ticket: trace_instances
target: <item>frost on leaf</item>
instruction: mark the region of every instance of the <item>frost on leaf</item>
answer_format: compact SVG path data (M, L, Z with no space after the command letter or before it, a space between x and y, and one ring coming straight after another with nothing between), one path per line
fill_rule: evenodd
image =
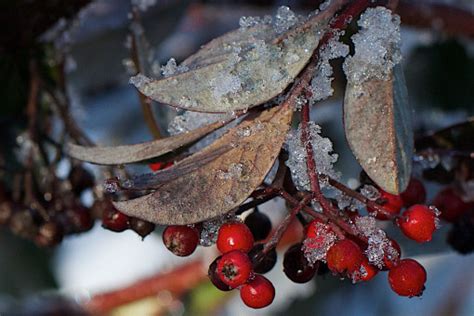
M186 172L179 176L169 177L162 181L153 193L129 201L114 202L115 207L126 214L159 224L168 224L179 225L195 223L225 214L246 200L250 195L262 182L278 155L287 133L292 115L292 110L288 105L269 109L245 120L237 126L229 130L221 137L205 148L169 168L154 174L155 178L163 174L172 174L176 170L189 165ZM224 147L230 148L215 158L200 164L201 159ZM239 135L249 127L252 131L249 136L243 137Z
M358 22L361 29L357 34L352 37L355 47L355 52L353 56L347 58L344 64L344 69L348 81L345 94L344 105L344 122L346 137L350 147L361 166L375 183L384 190L393 194L398 194L406 188L411 172L413 149L413 135L411 113L408 103L408 98L403 73L400 64L400 19L389 10L381 7L367 9Z
M179 70L166 78L155 80L141 76L133 77L131 81L143 94L159 102L196 112L229 113L237 111L244 111L251 107L264 103L281 93L294 79L306 65L327 26L328 19L326 19L293 33L283 41L274 41L280 31L294 26L298 21L295 15L288 9L280 8L275 18L274 25L254 19L241 21L246 26L215 39L203 47L196 53L184 61L179 66L171 61L170 67L172 71ZM182 72L179 68L187 70Z
M301 140L301 124L296 131L292 131L289 135L286 143L288 147L289 158L286 162L286 164L290 169L293 181L299 190L310 190L310 182L307 170L306 160L307 154L305 148ZM334 170L333 165L338 160L338 154L334 153L332 143L329 139L321 136L320 134L321 128L313 122L309 122L308 130L309 129L310 140L313 148L315 162L318 173L327 175L338 180L340 177L340 173ZM324 181L320 180L321 187L326 187L327 183Z

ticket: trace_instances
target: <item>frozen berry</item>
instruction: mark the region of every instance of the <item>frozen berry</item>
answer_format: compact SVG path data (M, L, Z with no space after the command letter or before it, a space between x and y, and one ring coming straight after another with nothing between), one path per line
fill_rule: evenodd
M35 242L38 246L45 247L52 247L60 243L63 238L63 234L62 230L59 225L53 222L47 222L39 227L39 229L35 238Z
M315 266L310 264L307 260L302 250L302 244L298 243L290 247L285 253L283 262L284 272L287 277L292 281L296 283L305 283L311 280L314 276L317 270Z
M385 249L384 250L383 266L383 270L388 270L392 268L398 264L400 260L401 254L401 248L399 244L393 239L389 238L390 246Z
M380 197L376 201L377 204L381 205L384 210L390 214L390 217L374 209L369 207L368 211L374 214L377 219L382 220L389 220L390 218L399 214L403 204L402 198L398 195L391 194L380 189Z
M425 188L423 184L420 180L413 178L411 178L409 183L407 187L404 192L403 191L400 195L402 199L404 206L407 207L411 206L415 204L421 204L425 203L426 199L426 192Z
M469 209L474 208L474 204L464 202L459 195L455 192L453 188L448 187L437 194L433 201L433 205L441 212L440 217L445 220L449 222L453 222Z
M332 272L341 274L346 273L351 274L359 268L362 262L364 257L362 252L359 246L353 241L348 239L344 239L337 242L328 250L326 258L328 267Z
M216 243L217 247L221 253L225 253L234 250L241 250L248 253L253 246L254 241L253 236L249 228L245 224L238 222L230 222L228 223L224 223L220 228L218 232L217 242Z
M193 227L182 225L174 225L166 227L163 233L162 238L165 245L171 252L178 256L188 256L192 254L195 250L199 242L199 233L197 229Z
M224 254L223 254L217 264L217 273L220 279L226 284L233 288L235 288L247 282L250 277L252 273L252 264L247 254L239 250L233 250Z
M267 215L261 212L257 209L246 217L244 222L249 228L253 236L255 241L260 241L266 239L271 231L272 227L272 223Z
M397 223L404 234L411 239L421 243L430 241L434 232L436 229L436 216L432 209L425 205L418 204L412 206L407 210L403 213L401 217L397 219Z
M391 287L394 292L401 296L409 296L407 297L419 296L422 294L427 277L426 272L423 266L416 261L412 259L402 259L399 264L391 269L388 274L388 279Z
M143 238L144 238L148 235L153 232L155 228L155 224L136 218L131 218L130 221L130 228Z
M128 230L130 217L120 212L114 208L107 208L107 209L103 211L102 222L102 227L115 232L121 232L127 229Z
M257 309L259 308L263 308L269 305L273 302L275 295L275 289L272 283L265 277L260 275L256 275L254 279L243 286L240 290L240 295L243 302L249 307Z
M352 278L354 282L365 281L365 282L369 281L376 276L379 270L375 267L376 266L371 265L366 257L364 257L360 266L358 270L357 270L352 274Z
M277 259L277 253L274 247L267 254L263 254L262 251L264 247L263 244L256 244L251 250L248 255L252 262L253 266L254 272L261 274L264 274L268 272L275 266Z
M314 219L306 226L305 231L305 236L308 238L314 238L319 239L323 238L325 234L333 233L333 232L332 228L321 220L319 219Z
M156 162L148 164L149 168L153 171L157 171L165 169L171 167L173 164L173 162Z
M218 262L222 256L220 256L214 260L210 265L208 271L208 277L215 287L222 291L228 291L232 290L232 288L223 282L219 277L217 273L217 266Z
M453 225L448 235L448 243L456 250L460 253L465 254L474 252L474 211L470 211L463 214Z

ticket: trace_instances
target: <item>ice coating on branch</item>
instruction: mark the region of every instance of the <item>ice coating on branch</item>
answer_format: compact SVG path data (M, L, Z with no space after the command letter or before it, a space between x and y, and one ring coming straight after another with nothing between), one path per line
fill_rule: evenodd
M290 132L286 142L289 154L289 158L286 162L286 164L290 169L293 181L299 190L310 190L310 182L307 171L306 160L307 155L305 147L301 141L301 132L302 130L301 123L297 130ZM332 143L329 139L320 135L321 127L313 122L309 122L309 138L313 148L316 167L319 174L324 174L336 179L340 178L340 173L334 170L333 165L338 160L338 154L334 153ZM321 188L329 185L324 181L320 181Z
M286 31L296 24L297 24L299 20L297 16L289 7L285 6L280 6L277 11L274 21L274 27L277 33L282 33Z
M376 220L372 217L366 216L356 218L355 224L360 233L364 236L368 238L368 245L365 253L370 263L378 268L382 268L384 264L384 257L387 257L389 259L397 257L397 250L392 246L390 241L387 237L385 232L376 226Z
M332 67L329 62L332 58L333 59L340 57L344 57L348 55L349 51L348 45L339 42L339 35L333 37L329 42L327 46L322 50L319 56L319 61L317 66L315 75L311 82L311 90L312 94L310 102L313 103L318 101L323 100L329 97L333 94L333 89L331 85L333 78L333 71Z
M358 24L360 28L359 32L351 37L354 44L355 52L353 56L347 58L343 66L346 75L349 82L354 83L362 82L371 78L386 79L392 68L401 61L400 46L400 19L398 15L394 15L390 10L383 7L368 8L360 17Z
M361 188L360 192L361 194L370 200L374 201L378 199L381 195L380 196L380 191L375 187L371 185L365 185Z

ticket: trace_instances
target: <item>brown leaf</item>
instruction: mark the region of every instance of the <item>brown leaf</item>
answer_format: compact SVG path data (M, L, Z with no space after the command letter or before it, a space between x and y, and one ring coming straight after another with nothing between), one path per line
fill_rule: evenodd
M191 70L162 79L153 80L142 75L135 76L130 80L143 94L156 101L197 112L228 113L244 110L263 103L271 99L282 92L295 78L307 63L318 44L322 31L326 28L329 17L324 16L320 21L298 32L294 32L284 41L272 42L276 35L271 26L259 25L258 27L230 32L212 41L181 64L187 67Z
M130 163L141 161L160 156L181 147L191 143L201 138L207 134L223 126L226 123L220 121L199 128L192 131L165 138L143 143L128 145L105 147L100 146L86 147L70 143L68 144L67 153L74 158L92 163L106 165L110 165Z
M248 118L239 125L229 131L209 146L176 165L187 164L230 144L232 148L220 156L201 167L164 184L153 193L132 200L120 202L114 202L115 207L125 214L143 219L157 224L180 225L195 223L220 215L225 214L245 201L250 195L262 182L265 176L271 168L281 148L289 128L292 115L292 111L288 104L261 112L252 118Z
M397 65L387 80L377 79L369 79L360 83L348 83L344 103L344 121L346 137L353 153L362 167L373 181L384 190L390 193L398 194L406 189L411 173L413 150L413 136L411 110L408 105L406 87L400 65Z

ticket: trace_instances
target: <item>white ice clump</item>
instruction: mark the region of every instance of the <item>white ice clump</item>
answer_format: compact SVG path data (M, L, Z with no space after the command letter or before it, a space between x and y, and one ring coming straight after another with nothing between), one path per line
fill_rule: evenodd
M333 78L333 69L329 62L332 59L334 59L347 56L349 52L349 47L345 44L339 42L339 36L334 36L329 42L327 46L321 51L319 61L317 66L315 75L311 82L311 90L312 94L310 102L313 103L318 101L323 100L329 97L333 94L333 89L331 85Z
M368 239L368 246L365 252L369 262L373 265L379 268L383 268L384 264L384 260L385 256L388 260L398 257L398 252L392 245L390 241L387 237L385 232L376 226L376 220L372 217L366 216L356 218L355 224L360 233Z
M143 87L153 81L149 78L139 73L138 75L133 76L129 79L129 83L132 84L139 89L142 87Z
M271 16L267 15L266 14L263 18L256 16L258 17L252 16L242 16L239 21L239 25L241 29L244 29L256 26L262 24L271 24L273 20Z
M131 0L131 4L134 6L138 7L139 10L143 12L147 11L149 8L155 5L157 1L155 0Z
M275 16L274 22L274 26L275 30L277 33L281 33L285 32L296 24L297 24L299 20L297 16L289 7L285 6L280 6L282 7L279 7Z
M305 257L310 264L313 265L318 261L326 261L326 255L329 249L336 242L337 238L336 234L330 230L326 224L322 223L317 223L315 231L316 236L311 238L306 238L303 243L302 249Z
M302 130L301 123L298 129L289 133L286 143L288 148L289 158L286 162L286 164L290 169L293 181L299 190L310 190L310 182L307 170L306 161L307 154L305 147L301 140L301 134ZM315 162L318 174L322 174L327 175L335 179L340 179L340 173L334 170L333 165L338 160L338 154L334 153L332 143L329 139L320 135L321 127L313 122L309 122L309 138L313 148ZM320 181L321 188L329 185L324 181Z
M361 188L360 192L361 194L370 200L374 201L381 197L380 192L376 187L375 187L371 185L365 185Z
M185 72L189 70L188 67L181 65L178 66L176 61L174 58L170 58L166 64L167 65L162 66L161 69L162 74L164 77L168 77L174 75Z
M217 178L224 180L239 179L243 176L245 167L242 163L233 163L231 164L230 164L227 170L219 170L217 174Z
M230 73L221 73L211 81L211 85L213 88L212 92L215 99L220 100L224 96L230 94L237 93L241 88L242 83L239 77Z
M186 111L182 114L177 116L172 120L168 126L168 131L171 135L175 135L193 130L206 125L216 122L220 120L226 120L229 116L225 114L218 114L195 112L190 111Z
M360 28L359 32L351 37L355 48L355 52L353 56L347 58L343 66L346 75L349 82L356 84L367 80L371 78L383 79L387 79L393 67L401 61L400 46L400 19L398 15L394 15L390 10L383 7L368 8L360 17L358 24Z

